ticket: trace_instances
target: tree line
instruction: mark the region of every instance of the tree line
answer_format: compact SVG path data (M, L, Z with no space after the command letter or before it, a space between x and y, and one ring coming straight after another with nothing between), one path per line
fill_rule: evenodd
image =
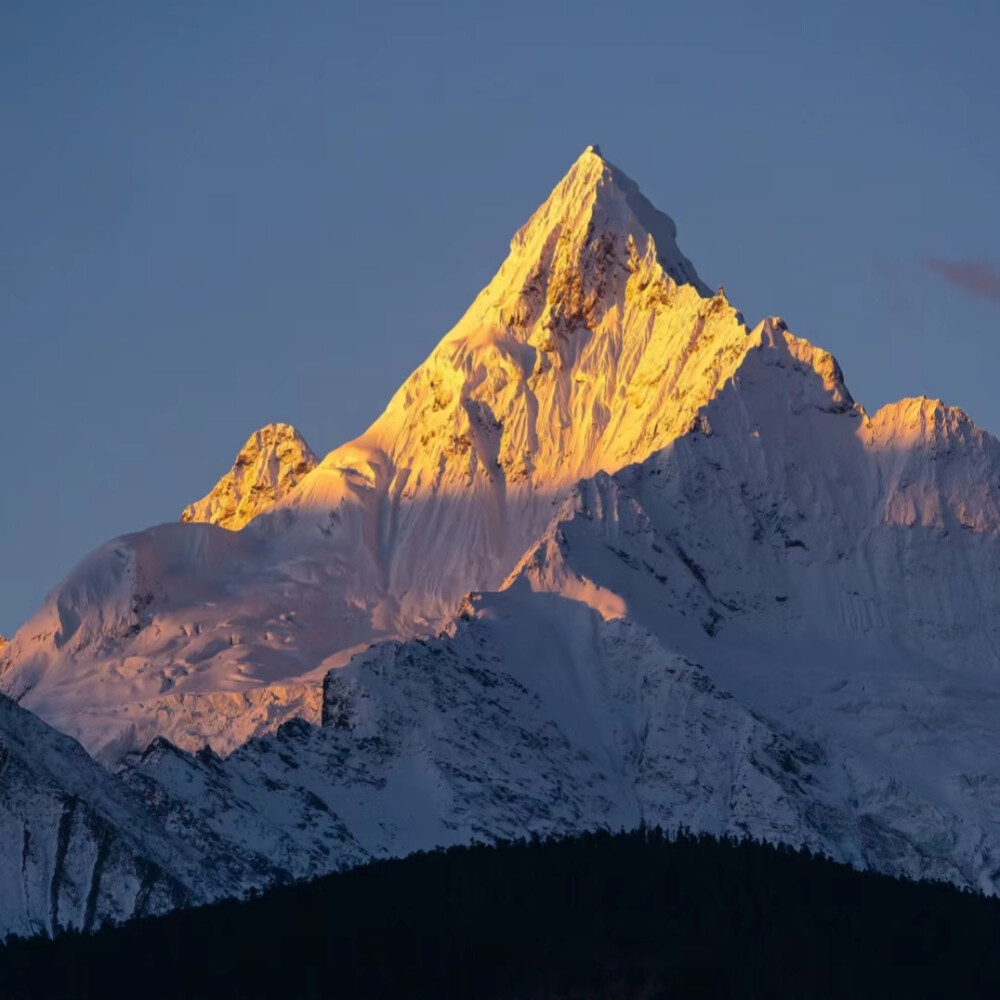
M65 997L90 998L368 998L494 1000L657 1000L663 998L986 997L1000 994L1000 901L940 883L906 881L856 869L789 847L644 828L630 832L597 832L570 838L481 844L380 862L253 896L102 929L94 934L61 933L54 939L12 940L0 949L0 996L4 998Z

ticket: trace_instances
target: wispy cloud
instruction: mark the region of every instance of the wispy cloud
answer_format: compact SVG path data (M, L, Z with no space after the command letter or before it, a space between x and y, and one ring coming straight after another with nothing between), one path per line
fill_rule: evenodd
M930 269L945 279L955 287L966 294L1000 303L1000 271L994 266L980 261L966 260L946 260L938 258L927 258L925 262Z

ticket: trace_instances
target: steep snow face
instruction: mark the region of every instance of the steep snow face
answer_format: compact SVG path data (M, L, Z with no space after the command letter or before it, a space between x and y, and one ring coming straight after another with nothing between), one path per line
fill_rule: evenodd
M198 810L242 849L298 861L297 874L311 875L369 858L482 839L636 826L641 821L806 845L848 862L917 877L939 877L991 889L998 856L994 837L976 817L947 811L852 749L768 722L716 684L704 667L668 648L650 632L625 619L605 620L583 604L517 585L500 594L476 595L465 603L460 617L440 638L378 644L326 678L322 727L297 721L245 745L223 762L166 750L127 761L121 770L128 784L179 817Z
M990 512L998 446L958 412L931 401L904 402L871 420L851 401L834 360L769 319L750 334L745 360L723 391L699 412L695 428L640 464L580 482L498 593L473 595L440 637L378 644L326 677L322 728L292 724L215 764L213 794L223 812L244 814L245 849L258 849L253 829L265 816L296 840L304 874L345 862L480 838L659 823L806 845L855 864L996 891L1000 857L1000 723L994 681L998 658L995 617L981 614L995 599L999 518ZM180 811L192 808L191 757L174 754L168 770L153 759L128 771L129 781ZM917 466L929 450L935 457L934 489L910 494L915 515L901 527L893 514L900 485L892 470ZM975 498L982 518L952 538L938 525L966 523Z
M278 423L268 425L255 432L239 452L232 468L204 498L186 507L181 516L181 522L206 522L237 531L259 514L287 495L309 471L318 464L318 460L297 430L290 425Z
M203 747L209 734L227 749L298 714L319 720L319 680L284 681L304 675L329 655L329 632L323 630L329 610L321 587L295 588L279 568L269 567L265 549L245 532L232 532L207 524L168 524L112 541L85 559L0 654L0 685L12 698L80 741L101 760L110 761L164 733L193 750Z
M922 398L903 400L883 407L871 418L870 446L879 452L883 495L882 510L885 523L901 526L934 527L951 531L958 529L980 533L995 532L1000 521L1000 482L996 479L1000 465L1000 445L995 438L979 429L963 411L932 399Z
M643 817L729 832L750 829L789 836L802 827L794 805L789 805L781 759L799 752L712 685L700 667L665 650L652 635L625 621L604 622L584 605L558 597L512 591L468 601L462 617L442 638L378 644L326 678L322 728L297 722L242 747L225 761L212 761L208 821L223 823L246 849L262 851L260 826L269 846L275 827L295 840L302 875L313 874L364 856L376 857L485 838L635 825ZM177 751L128 760L121 771L130 786L171 805L177 814L203 806L203 764Z
M998 441L976 429L962 412L931 400L904 400L869 418L849 402L835 369L815 358L806 366L801 344L773 321L751 335L760 340L728 386L699 414L699 428L640 464L581 483L507 581L507 587L571 595L609 618L628 616L679 653L704 664L706 673L759 719L817 743L856 772L854 789L837 806L860 822L881 816L866 837L885 863L900 836L921 856L956 863L963 881L995 892L1000 819L995 791L1000 783L1000 720L995 689L1000 657L1000 490Z
M576 593L600 611L647 618L637 607L683 606L702 618L751 624L774 636L793 629L833 640L855 631L884 630L950 663L972 662L987 670L1000 654L993 611L1000 597L994 563L1000 528L1000 445L958 410L930 400L908 400L886 407L871 419L850 399L833 359L790 334L779 320L767 320L749 335L746 356L730 382L699 412L696 425L659 452L614 474L582 482L517 568L539 590ZM613 547L623 550L616 570L602 557ZM638 577L631 563L648 567Z
M193 750L208 742L222 753L294 714L318 717L318 678L375 638L436 629L451 616L465 591L498 587L580 476L618 468L661 447L690 426L698 409L732 376L749 341L741 319L721 294L712 297L677 247L673 222L646 202L632 181L589 148L512 242L510 256L455 328L399 390L384 413L360 439L336 450L262 514L256 499L285 489L301 466L306 446L289 430L252 439L231 475L189 512L231 527L256 514L235 539L220 540L201 525L165 526L111 542L77 567L0 656L0 687L107 759L143 745L157 733ZM173 583L158 588L166 567Z

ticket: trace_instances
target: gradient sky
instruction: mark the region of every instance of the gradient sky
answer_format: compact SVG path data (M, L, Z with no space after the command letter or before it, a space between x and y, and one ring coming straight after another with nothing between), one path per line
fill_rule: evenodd
M678 222L680 244L710 285L722 284L749 322L780 313L797 334L835 352L855 397L871 410L894 398L925 393L964 406L983 427L1000 434L1000 169L1000 5L993 0L934 3L603 2L471 4L467 2L108 2L0 4L0 416L4 467L0 503L0 630L9 636L80 557L107 538L175 517L226 471L249 432L273 420L292 422L321 455L364 429L490 278L514 233L588 143L595 143Z

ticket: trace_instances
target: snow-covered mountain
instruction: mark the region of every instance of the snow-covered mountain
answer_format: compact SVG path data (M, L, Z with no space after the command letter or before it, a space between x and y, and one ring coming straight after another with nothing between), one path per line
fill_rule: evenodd
M870 416L852 399L836 361L771 318L749 328L721 291L713 295L678 248L674 224L650 205L631 181L591 146L516 236L500 271L363 436L316 461L294 429L278 424L251 437L232 471L178 523L116 539L86 558L0 653L0 688L115 768L129 795L172 837L241 860L232 880L307 876L361 859L480 837L655 822L804 843L849 861L996 890L1000 847L1000 444L960 411L929 399L902 400Z
M742 320L721 294L712 297L676 245L674 223L651 206L632 182L590 147L512 241L508 259L451 332L397 392L380 418L357 440L334 450L277 502L234 535L197 524L163 526L110 542L75 569L0 656L0 688L108 761L161 735L190 750L207 743L224 753L294 714L318 719L317 687L323 675L375 639L435 630L447 621L468 590L497 588L581 477L612 470L653 453L690 427L698 411L734 373L748 341ZM290 481L273 443L250 441L234 469L194 510L199 518L222 521L251 505L256 485ZM297 470L306 445L289 429L270 438L289 445ZM243 455L256 473L241 476Z

